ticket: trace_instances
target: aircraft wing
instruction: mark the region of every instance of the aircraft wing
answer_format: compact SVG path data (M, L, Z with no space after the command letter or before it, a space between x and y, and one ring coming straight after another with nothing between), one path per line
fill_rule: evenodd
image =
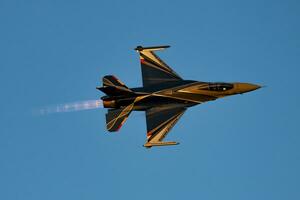
M182 78L173 70L157 56L153 51L162 50L166 48L168 48L171 46L167 46L145 47L139 46L134 49L139 53L140 57L141 66L142 72L143 85L144 87L165 82L175 81L182 80Z
M182 107L169 107L165 108L161 107L155 107L146 111L147 134L147 141L144 146L147 147L157 146L174 145L179 144L176 142L162 142L162 141L171 129L173 127L183 114L185 112L186 108Z

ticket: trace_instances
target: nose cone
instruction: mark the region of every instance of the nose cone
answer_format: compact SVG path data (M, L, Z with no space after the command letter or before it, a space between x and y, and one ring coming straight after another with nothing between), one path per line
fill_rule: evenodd
M238 93L240 93L240 94L256 90L262 87L259 85L247 83L236 83L235 85Z

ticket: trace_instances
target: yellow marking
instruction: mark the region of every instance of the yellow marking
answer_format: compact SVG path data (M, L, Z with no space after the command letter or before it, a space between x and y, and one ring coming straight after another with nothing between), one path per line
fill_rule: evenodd
M151 95L143 95L145 96L140 96L135 99L133 103L124 108L119 115L108 123L107 124L107 129L109 130L114 126L118 119L123 117L124 116L125 116L132 111L134 104L139 101Z
M170 130L175 124L183 114L184 113L182 110L182 112L176 115L170 119L168 121L167 125L159 132L149 141L147 142L156 141L160 141L164 139L167 134ZM161 125L160 127L162 127Z
M153 60L158 66L156 66L153 64L148 62L147 65L151 67L155 68L166 73L173 75L178 76L175 72L164 66L164 64L160 62L155 62L157 61ZM150 60L152 59L150 58L149 58ZM145 62L147 62L146 59Z
M180 113L176 115L175 115L163 122L155 128L148 132L149 135L152 135L153 133L154 132L166 124L167 124L174 118L175 118L180 114L182 114Z
M139 52L143 55L144 55L152 60L157 63L163 66L164 67L160 60L158 59L157 58L152 52L153 51L143 51Z
M111 81L106 78L104 78L104 82L106 85L110 85L114 86L114 85Z
M122 117L127 115L131 110L133 106L133 103L123 109L121 113L115 118L108 123L107 124L107 129L110 130L115 124L119 118L123 118Z
M199 101L188 99L177 97L167 95L159 94L155 94L157 93L153 94L153 96L156 96L167 97L175 99L184 100L190 102L198 103L202 103L202 101Z

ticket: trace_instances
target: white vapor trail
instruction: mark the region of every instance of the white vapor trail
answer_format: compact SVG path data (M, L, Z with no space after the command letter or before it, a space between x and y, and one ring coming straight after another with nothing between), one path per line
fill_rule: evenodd
M45 115L49 114L65 112L69 112L94 109L101 108L103 108L103 105L101 100L85 100L87 101L74 102L63 104L56 105L54 106L50 106L43 108L39 109L38 112L39 115Z

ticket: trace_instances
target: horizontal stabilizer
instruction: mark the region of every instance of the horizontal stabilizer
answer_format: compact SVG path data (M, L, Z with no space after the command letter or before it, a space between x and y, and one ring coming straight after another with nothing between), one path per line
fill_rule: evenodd
M133 106L134 105L130 105L124 108L118 109L110 109L106 115L106 122L107 130L111 132L115 132L119 130L125 122L127 119L132 110Z

